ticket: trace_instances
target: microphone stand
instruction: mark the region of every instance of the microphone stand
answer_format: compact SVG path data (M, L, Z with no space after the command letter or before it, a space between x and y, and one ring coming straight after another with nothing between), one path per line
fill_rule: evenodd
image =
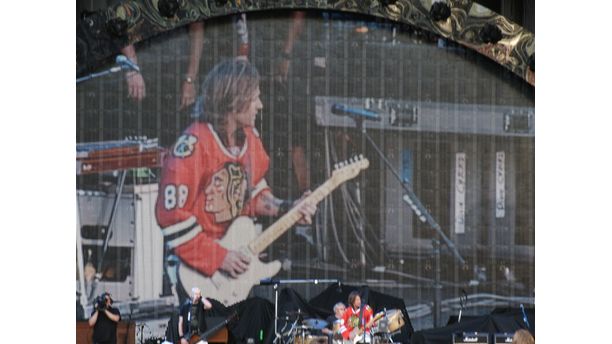
M115 60L116 66L112 67L109 69L101 72L89 74L89 75L76 79L76 83L78 84L85 81L112 73L118 72L123 69L127 69L135 71L139 73L140 71L139 67L133 62L128 58L123 55L118 55Z
M274 331L275 337L272 343L283 343L282 337L278 330L278 306L279 286L282 284L304 284L335 283L340 283L340 280L336 279L301 279L287 280L265 279L260 280L260 285L273 285L274 290L275 294L275 302Z
M454 257L461 265L465 265L465 261L459 253L456 247L453 243L444 233L440 226L424 206L414 192L409 184L404 181L393 167L385 155L374 141L368 134L362 118L353 117L357 127L368 143L372 146L387 168L399 182L406 194L402 199L411 206L421 221L425 222L436 231L436 237L432 238L432 250L435 257L434 292L433 308L434 326L439 326L439 322L441 310L441 275L440 252L440 239L448 248Z

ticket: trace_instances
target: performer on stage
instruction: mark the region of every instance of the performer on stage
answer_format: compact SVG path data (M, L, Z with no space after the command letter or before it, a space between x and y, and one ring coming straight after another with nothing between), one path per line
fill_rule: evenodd
M205 331L204 311L212 308L212 304L207 299L202 297L201 290L195 286L192 290L191 299L187 301L180 307L178 325L178 332L181 339L181 344L188 344L192 336L199 335Z
M334 315L328 317L326 320L328 324L326 328L322 329L323 334L327 335L329 339L329 343L331 344L334 339L341 340L342 336L341 333L346 330L344 323L344 314L346 310L344 303L340 302L333 306Z
M364 305L362 310L361 299L358 291L353 291L349 294L348 301L349 306L346 310L343 317L344 323L344 329L341 333L344 340L352 340L360 333L357 333L357 329L365 330L366 336L368 335L372 325L366 326L373 316L373 310L368 305Z
M273 195L265 179L269 164L269 159L255 126L256 115L262 110L259 85L260 77L255 67L243 59L231 59L220 63L213 68L204 81L202 89L204 112L179 138L164 162L156 207L156 216L163 233L166 246L180 261L206 276L212 276L219 268L234 279L247 270L250 258L239 251L229 250L221 246L216 240L222 238L232 221L239 216L254 216L258 215L281 216L310 193L306 191L300 200L294 202L279 199ZM315 205L306 202L300 205L299 211L303 218L297 223L310 224L316 209ZM184 293L179 281L177 291L181 300Z

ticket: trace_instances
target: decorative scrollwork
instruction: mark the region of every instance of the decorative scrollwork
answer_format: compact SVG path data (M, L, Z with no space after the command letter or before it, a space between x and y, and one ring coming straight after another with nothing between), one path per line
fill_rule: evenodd
M446 0L451 14L446 18L446 11L431 15L433 0L287 0L160 0L172 3L179 3L174 16L165 16L160 13L159 0L129 0L104 11L102 20L105 23L117 18L126 22L127 39L120 39L111 33L113 29L101 35L94 35L87 32L87 25L78 25L83 29L77 29L78 54L77 59L77 73L91 68L118 51L120 46L136 43L166 31L197 21L242 12L278 9L303 9L334 10L365 14L415 26L419 28L439 35L475 50L499 63L531 84L535 84L535 72L528 67L529 57L534 54L535 39L533 34L502 16L469 0ZM445 6L435 5L441 9Z

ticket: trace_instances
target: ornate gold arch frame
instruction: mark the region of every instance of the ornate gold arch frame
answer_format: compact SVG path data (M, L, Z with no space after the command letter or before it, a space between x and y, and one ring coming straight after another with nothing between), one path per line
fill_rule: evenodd
M446 0L451 15L444 20L436 20L432 18L431 11L432 4L440 1L430 0L240 0L128 0L82 19L77 25L77 74L93 69L118 52L120 47L140 42L163 32L172 30L196 21L243 12L286 9L303 10L307 9L356 13L369 15L411 25L434 33L472 49L488 57L520 77L535 87L534 55L535 47L535 35L504 17L470 0ZM498 28L502 38L494 43L483 41L481 33L486 26Z

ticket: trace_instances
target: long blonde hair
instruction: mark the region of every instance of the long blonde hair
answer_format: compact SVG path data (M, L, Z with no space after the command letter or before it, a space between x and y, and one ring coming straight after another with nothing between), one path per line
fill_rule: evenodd
M214 67L207 75L202 84L202 94L201 101L203 102L198 120L211 123L214 127L219 128L225 124L227 114L234 112L240 112L245 110L249 105L252 98L255 93L260 81L260 76L257 70L252 64L245 60L239 59L229 59L221 62Z

